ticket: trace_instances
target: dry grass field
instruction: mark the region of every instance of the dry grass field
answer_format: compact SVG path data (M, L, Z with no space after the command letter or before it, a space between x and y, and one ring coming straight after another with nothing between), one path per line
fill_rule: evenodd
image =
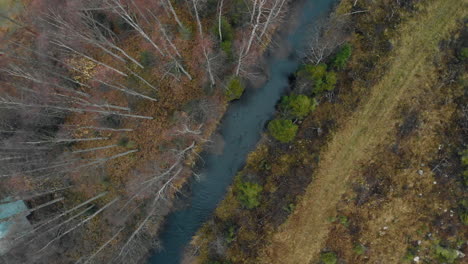
M327 240L331 226L330 218L336 216L337 205L344 194L352 188L351 183L359 173L361 166L372 162L380 147L390 145L394 139L392 135L396 124L400 122L399 107L403 104L411 104L415 98L427 96L429 87L437 80L436 70L432 61L438 54L440 41L447 38L456 27L458 21L467 15L466 0L434 0L421 3L419 15L402 23L396 38L392 41L394 48L388 59L381 60L381 64L387 65L388 69L380 82L373 87L370 96L334 135L328 146L321 154L321 159L313 181L297 206L294 212L273 237L272 243L262 252L261 263L300 264L314 263ZM380 258L387 260L382 263L399 263L405 247L396 247L379 253ZM431 123L428 121L426 138L420 140L414 144L429 144L425 146L419 146L418 150L421 157L435 146L428 146L435 143L431 137ZM404 201L394 200L391 208L386 209L389 214L402 214L411 210ZM434 126L445 117L440 113L431 120ZM401 239L398 235L393 239Z

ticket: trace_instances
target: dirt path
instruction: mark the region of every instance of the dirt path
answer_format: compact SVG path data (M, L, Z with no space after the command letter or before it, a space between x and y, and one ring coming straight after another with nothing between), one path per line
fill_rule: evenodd
M349 186L349 180L355 174L361 163L371 160L376 147L389 140L388 133L393 129L397 119L395 111L398 104L420 94L422 90L414 89L421 86L421 82L429 84L434 77L429 59L438 49L438 43L454 28L456 20L466 15L466 8L461 7L468 2L464 0L434 0L426 4L423 11L418 17L405 22L400 31L399 38L395 43L395 49L390 60L390 66L386 74L378 84L374 86L369 100L357 110L344 126L335 134L328 147L322 154L320 163L315 178L294 213L275 235L271 244L265 250L260 258L262 263L276 263L307 264L320 252L326 240L329 228L328 218L334 215L337 202Z

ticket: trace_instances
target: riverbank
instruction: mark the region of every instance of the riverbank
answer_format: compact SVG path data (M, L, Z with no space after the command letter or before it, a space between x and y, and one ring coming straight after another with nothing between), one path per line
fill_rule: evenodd
M191 237L203 222L211 215L213 210L224 195L226 187L230 184L235 173L244 165L246 156L255 146L266 123L271 117L275 110L275 105L287 87L288 77L297 69L299 57L297 56L298 50L302 50L309 27L317 18L329 10L331 1L306 1L297 3L289 15L295 18L290 20L278 29L278 36L274 42L277 46L272 48L265 60L268 71L269 79L264 85L248 90L241 100L235 102L231 105L223 118L218 132L222 138L222 146L218 153L204 153L201 157L201 170L197 172L199 182L190 183L191 195L186 198L187 206L171 214L161 235L163 250L152 257L150 261L154 263L179 263L181 256Z
M403 237L389 237L388 233L409 234L410 230L400 231L410 226L424 225L426 220L419 216L421 208L425 208L437 198L433 191L427 200L420 200L419 208L407 214L390 209L403 208L399 198L389 196L387 190L399 188L391 179L379 176L358 180L364 173L360 169L374 164L378 167L389 165L389 153L375 155L383 149L391 149L384 145L396 123L404 127L416 122L407 111L397 112L405 108L422 111L426 130L418 135L439 133L432 128L441 121L428 118L435 112L451 115L452 111L445 108L447 112L434 105L423 107L408 103L415 98L428 102L442 95L439 85L434 86L422 81L426 75L435 76L432 64L427 58L437 54L437 45L457 27L457 18L463 18L463 11L455 12L458 16L450 17L452 9L456 8L456 2L432 1L419 4L385 4L383 0L370 4L359 3L353 7L354 1L342 1L337 12L347 13L365 10L362 14L353 16L353 33L348 41L353 48L352 57L344 71L338 74L338 84L335 92L319 99L321 104L300 124L298 134L292 143L282 144L265 139L249 157L248 163L236 178L225 199L216 210L215 216L204 225L192 242L198 263L301 263L318 262L322 251L322 262L328 255L330 263L336 263L338 258L351 263L374 263L378 261L400 262L411 242L405 242ZM413 145L406 145L404 149L414 151L415 156L406 157L408 163L421 162L415 149L422 151L419 155L430 153L429 146L435 146L440 139L419 137L411 139ZM244 192L243 182L255 183L262 188L250 195L258 200L258 205L248 209L240 198ZM397 220L399 216L417 220L398 226L389 226L389 217ZM418 181L407 173L419 171L412 164L400 178L407 182ZM463 192L453 192L452 208L458 208L456 201ZM448 185L460 191L459 183L456 179ZM429 191L432 186L428 184L414 189ZM424 214L429 219L435 219L435 211ZM375 218L382 219L381 226L372 224ZM456 246L442 243L440 247L452 249ZM460 221L454 218L451 223L460 228ZM397 172L379 171L384 175L392 175ZM451 239L464 237L463 233L459 233ZM407 89L399 94L392 89ZM357 209L362 203L369 203L363 208ZM392 245L392 250L384 250L388 245ZM433 158L427 155L424 163ZM369 225L376 230L365 230ZM432 183L429 175L426 183ZM358 194L356 190L368 190ZM415 25L426 25L425 29ZM449 108L457 109L453 103ZM406 122L400 121L401 114ZM375 210L375 203L381 203ZM419 45L414 50L411 45ZM410 71L408 67L419 72Z

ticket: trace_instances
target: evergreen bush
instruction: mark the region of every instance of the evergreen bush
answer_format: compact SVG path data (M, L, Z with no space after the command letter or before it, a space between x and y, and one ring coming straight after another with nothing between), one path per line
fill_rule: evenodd
M238 199L242 205L248 209L252 209L256 207L260 204L260 194L263 189L262 186L259 185L255 183L247 182L242 182L237 185L238 192Z
M345 44L337 53L334 58L332 62L332 66L337 69L340 70L344 68L345 68L346 65L350 57L351 57L352 49L350 44Z
M303 67L298 73L298 77L305 77L313 82L313 94L319 94L325 91L330 91L334 89L337 81L336 73L333 71L327 71L327 65L322 63L321 64L315 65L308 64Z
M236 78L233 78L229 81L228 86L226 92L227 99L230 101L235 100L240 98L243 93L245 89L245 88L241 81L238 77L234 77Z
M294 124L291 120L281 119L275 119L277 120L272 120L268 125L268 130L271 135L280 142L285 143L289 142L293 140L297 132L298 128L298 126Z
M337 257L335 253L333 252L325 252L327 253L322 253L320 259L323 264L336 264L337 262Z
M290 114L295 118L297 118L301 119L305 117L312 111L316 108L318 104L316 100L304 95L291 95L289 96L285 96L283 97L280 105L283 110Z

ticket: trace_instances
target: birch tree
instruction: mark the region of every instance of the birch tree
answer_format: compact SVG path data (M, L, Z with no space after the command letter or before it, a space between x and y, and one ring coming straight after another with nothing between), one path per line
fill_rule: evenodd
M327 19L323 19L317 22L316 24L309 33L310 36L308 41L308 45L306 53L306 58L308 62L316 65L320 63L330 55L331 55L334 50L345 42L347 35L346 31L348 30L347 25L349 22L349 17L345 16L334 16Z
M218 31L220 42L224 41L223 40L222 29L222 22L223 6L224 0L220 0L219 2L218 15Z
M256 42L259 44L263 44L263 42L266 38L266 33L273 23L281 18L282 11L286 0L253 0L253 5L251 9L250 23L249 24L250 29L248 32L247 37L243 40L240 48L238 60L236 70L235 72L236 76L240 75L243 70L242 66L245 58L249 56L252 46Z
M196 19L200 36L202 43L202 47L204 55L206 60L207 66L207 71L209 75L211 85L214 86L215 84L215 82L214 77L212 72L211 63L208 52L207 53L206 47L204 42L205 42L203 31L203 28L199 17L197 5L198 0L190 0L192 1Z
M81 221L67 230L65 232L49 241L48 243L37 251L34 253L36 254L41 252L51 245L52 243L66 235L74 230L79 227L85 224L91 220L95 217L100 213L113 204L117 201L118 201L118 198L116 198L106 204L90 216Z
M180 70L184 73L189 80L192 80L192 76L188 72L176 58L172 54L163 52L163 49L156 44L152 39L140 25L127 10L124 6L120 0L107 0L107 3L113 8L114 12L120 16L123 19L138 32L138 34L155 48L162 57L169 57L179 70Z

